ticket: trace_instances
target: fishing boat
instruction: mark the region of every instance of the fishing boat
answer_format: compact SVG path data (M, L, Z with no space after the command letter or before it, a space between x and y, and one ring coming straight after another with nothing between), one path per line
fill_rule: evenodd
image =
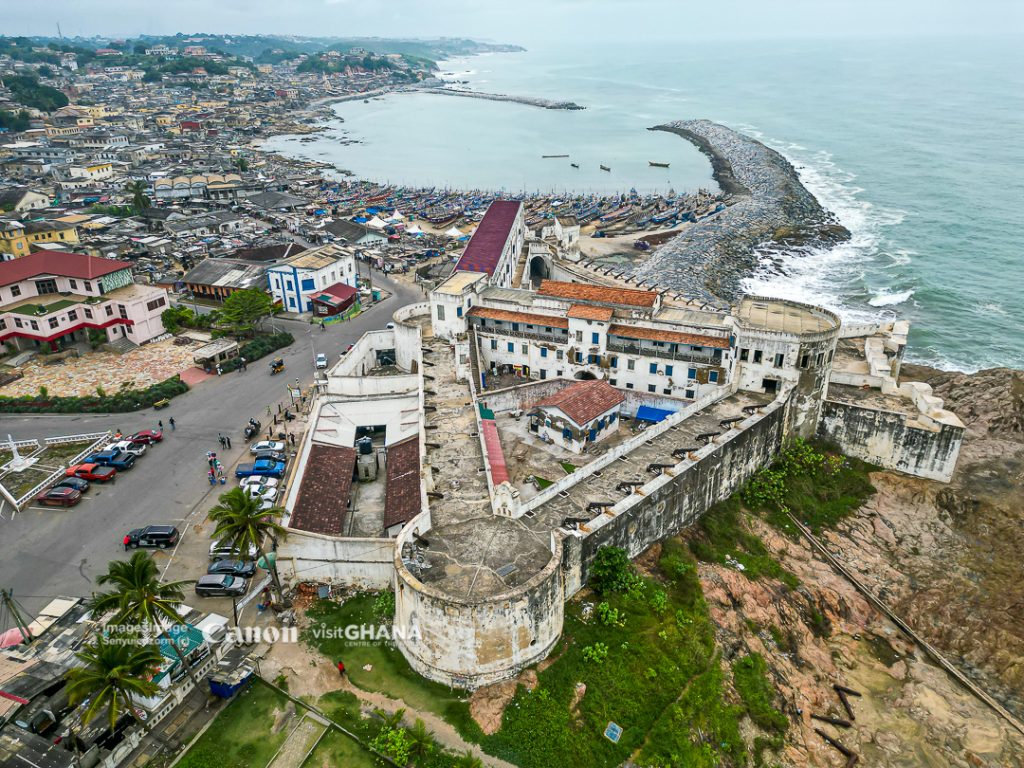
M579 164L574 163L570 163L571 167L578 169L580 167Z
M611 168L604 165L599 165L599 168L604 171L610 172Z
M654 167L663 168L667 168L671 165L666 162L649 161L649 166Z

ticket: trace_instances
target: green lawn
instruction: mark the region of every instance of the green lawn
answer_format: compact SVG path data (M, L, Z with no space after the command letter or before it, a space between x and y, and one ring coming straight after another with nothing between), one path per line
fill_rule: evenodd
M334 662L343 661L350 679L357 687L401 699L414 708L445 716L461 701L462 696L460 692L427 680L413 670L399 650L383 641L350 641L343 638L317 636L317 629L342 628L349 625L372 625L376 627L380 622L374 615L373 604L377 596L370 594L352 598L341 604L330 601L318 601L306 612L311 624L302 634L302 639ZM362 668L368 664L373 666L370 672Z
M71 443L51 446L46 446L43 452L39 455L40 463L49 466L59 466L83 451L91 445L91 441Z
M578 467L570 462L566 461L560 461L559 464L563 470L566 474L570 474L578 469Z
M296 723L292 715L277 732L272 732L276 717L290 706L291 702L272 688L257 679L233 699L178 764L181 768L265 768Z
M17 499L45 480L51 473L51 471L39 469L33 467L22 471L9 473L0 478L0 483Z
M302 768L331 768L335 766L343 766L347 768L376 768L379 764L374 756L349 737L332 728L323 737L308 759L303 763Z

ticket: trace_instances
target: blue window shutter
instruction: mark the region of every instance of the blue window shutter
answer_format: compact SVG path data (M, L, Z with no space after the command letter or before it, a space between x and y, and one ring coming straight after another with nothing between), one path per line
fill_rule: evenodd
M649 366L649 371L652 375L657 373L657 364L652 362Z
M463 309L460 305L460 307L457 307L457 317L460 318L463 316Z
M510 352L514 352L514 343L508 341L507 346L507 351Z
M592 343L596 345L597 344L599 344L599 334L595 332L593 333L592 334Z
M673 366L671 365L666 365L665 370L665 374L669 376L673 375Z
M689 368L688 371L688 378L691 379L696 379L697 373L696 369L694 368Z

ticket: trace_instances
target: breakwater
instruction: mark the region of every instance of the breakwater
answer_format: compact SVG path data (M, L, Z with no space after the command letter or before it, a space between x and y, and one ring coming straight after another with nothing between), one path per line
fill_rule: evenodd
M759 142L726 127L707 120L688 120L661 125L650 129L674 133L696 145L710 159L714 178L729 198L727 207L719 213L694 223L627 272L639 281L710 301L734 299L740 294L740 282L758 266L761 252L768 246L811 247L833 244L848 239L851 234L817 200L802 184L795 169L782 155Z
M433 87L420 87L407 89L411 91L480 99L516 103L548 109L561 110L582 110L586 108L571 101L555 101L533 97L526 97L447 88Z

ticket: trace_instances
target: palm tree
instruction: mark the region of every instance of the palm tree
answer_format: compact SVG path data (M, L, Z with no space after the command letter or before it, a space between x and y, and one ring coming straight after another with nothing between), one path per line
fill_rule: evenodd
M136 212L140 212L150 207L150 200L146 194L147 189L145 183L139 179L130 183L126 189L132 196L132 207Z
M114 586L112 591L94 595L90 602L91 607L98 616L112 610L116 613L110 623L117 624L135 624L156 632L161 637L173 648L194 686L198 687L198 681L189 663L164 626L165 620L177 625L181 620L176 608L184 602L183 587L191 581L161 582L157 566L152 557L146 552L136 551L128 561L110 561L107 573L97 577L97 584Z
M82 716L83 724L92 721L103 708L107 708L109 725L112 730L126 710L148 733L149 727L139 716L134 705L135 699L152 696L159 691L159 686L150 678L162 661L161 653L152 644L140 644L136 638L115 636L108 639L101 635L92 643L85 646L76 655L85 665L71 669L66 673L69 701L73 707L88 698L89 702Z
M283 595L276 564L267 557L263 543L267 536L277 539L287 536L287 531L279 522L284 512L281 507L262 508L262 500L250 496L243 488L235 488L220 495L218 505L210 510L209 517L217 525L211 536L217 542L232 546L240 553L248 552L251 547L256 549L268 570L278 595Z
M465 752L458 755L453 764L453 768L484 768L482 761L471 752L468 748Z
M410 755L418 765L429 757L433 753L435 744L434 739L434 733L428 729L422 719L416 718L413 725L407 731L411 741L410 750Z
M373 714L377 717L382 720L386 728L395 729L401 725L405 712L405 708L400 708L391 713L379 707L373 708Z

